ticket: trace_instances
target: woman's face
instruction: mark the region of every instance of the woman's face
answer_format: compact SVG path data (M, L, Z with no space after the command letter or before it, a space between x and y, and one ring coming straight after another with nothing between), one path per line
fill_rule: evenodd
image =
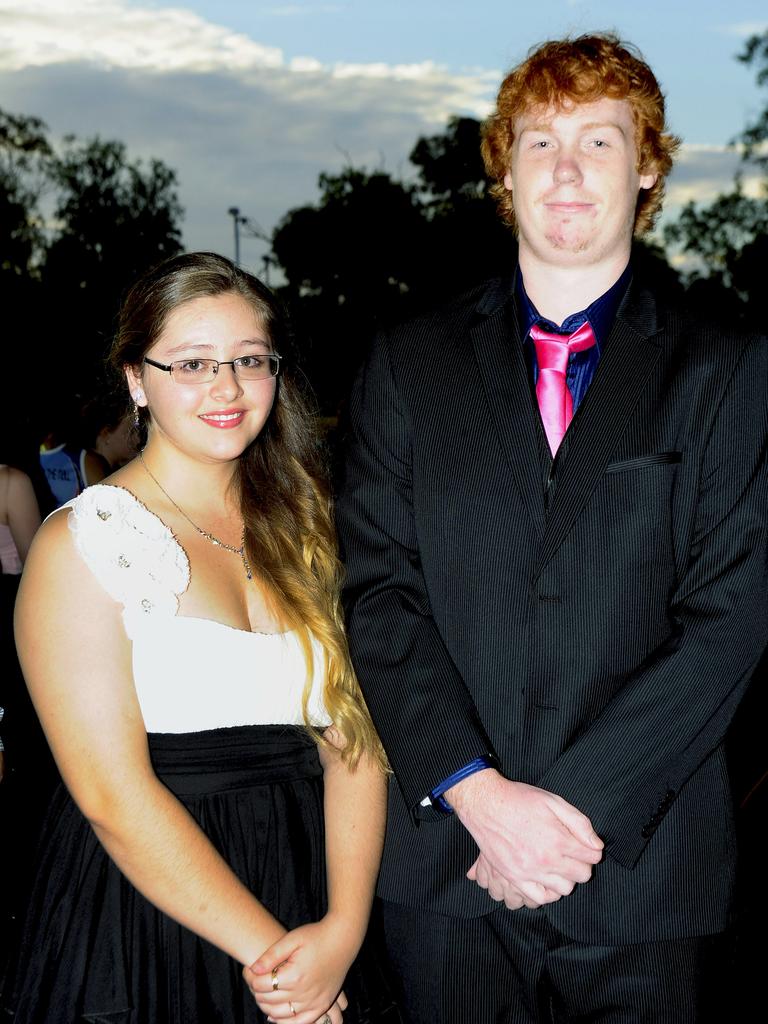
M206 383L188 383L174 379L170 373L145 363L139 376L129 369L127 375L130 392L139 406L148 408L150 415L149 441L165 443L203 462L214 463L236 460L260 433L271 411L276 391L276 378L250 381L237 378L232 365L221 366L213 380ZM227 362L243 356L267 354L273 349L262 324L250 304L239 294L232 292L216 296L193 299L175 308L158 339L145 356L165 365L182 360L209 359Z

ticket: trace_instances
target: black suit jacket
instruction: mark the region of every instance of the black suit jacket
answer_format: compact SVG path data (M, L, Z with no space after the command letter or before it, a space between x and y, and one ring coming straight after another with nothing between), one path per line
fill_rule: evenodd
M526 370L509 280L492 282L445 309L379 337L352 394L350 451L337 514L348 577L346 598L351 649L359 679L394 769L380 894L391 900L455 915L484 915L498 906L463 876L478 852L459 821L420 807L420 801L438 782L481 753L493 753L504 775L557 793L588 815L607 847L591 881L543 910L560 930L578 940L609 944L717 932L727 923L735 864L732 816L722 739L766 640L766 436L768 429L768 350L762 340L726 333L662 305L637 281L629 287L596 373L553 465Z

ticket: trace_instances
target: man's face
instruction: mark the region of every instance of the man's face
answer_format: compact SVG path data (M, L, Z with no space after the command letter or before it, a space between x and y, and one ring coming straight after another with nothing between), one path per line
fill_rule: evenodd
M604 98L595 102L571 105L563 108L531 108L516 120L509 170L503 182L512 191L521 252L532 255L544 263L561 266L586 266L629 257L638 190L653 187L657 174L638 174L633 117L628 101Z

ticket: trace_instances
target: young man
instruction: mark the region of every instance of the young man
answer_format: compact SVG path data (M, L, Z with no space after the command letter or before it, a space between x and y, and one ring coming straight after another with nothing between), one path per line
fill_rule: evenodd
M768 355L764 344L666 307L632 270L631 241L654 221L677 141L664 130L664 101L652 72L636 53L609 34L545 43L507 77L485 132L483 154L503 216L518 231L519 263L511 274L379 339L355 388L347 476L339 506L339 524L348 570L349 635L356 669L394 770L387 841L380 885L388 948L401 981L405 1021L434 1024L589 1020L680 1024L706 1019L706 982L722 982L718 936L727 927L734 871L734 839L722 740L768 636L765 578Z

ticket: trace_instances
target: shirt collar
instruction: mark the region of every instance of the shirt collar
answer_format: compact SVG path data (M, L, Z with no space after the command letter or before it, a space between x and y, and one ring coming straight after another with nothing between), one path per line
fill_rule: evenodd
M605 344L614 322L618 308L632 278L632 265L628 264L615 283L584 310L571 314L559 326L541 316L526 293L522 275L519 271L515 280L516 302L521 339L526 340L532 325L538 322L544 329L568 335L588 320L595 335L598 355Z

